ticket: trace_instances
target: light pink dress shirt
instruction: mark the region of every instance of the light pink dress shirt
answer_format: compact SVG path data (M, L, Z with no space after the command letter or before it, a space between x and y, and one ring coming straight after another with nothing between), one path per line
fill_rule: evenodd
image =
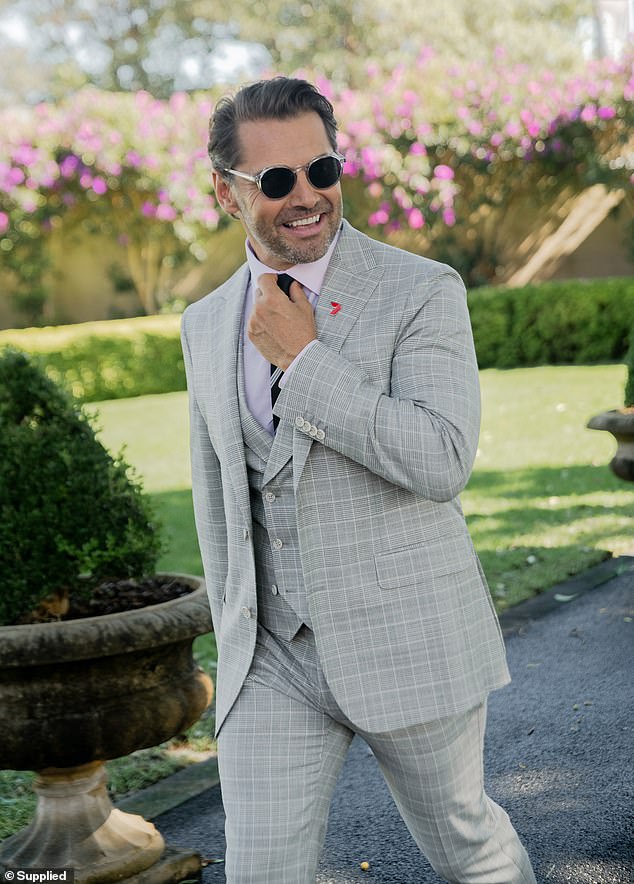
M258 278L265 273L279 273L258 260L247 239L246 252L250 273L250 280L246 294L243 317L243 361L246 399L249 410L261 426L274 436L274 432L270 388L270 364L260 353L248 337L247 328L248 318L253 308ZM301 283L314 311L328 266L339 237L338 233L325 255L320 259L314 262L296 265L284 271ZM301 356L314 342L310 342L298 355L281 378L280 386L283 387L286 379Z

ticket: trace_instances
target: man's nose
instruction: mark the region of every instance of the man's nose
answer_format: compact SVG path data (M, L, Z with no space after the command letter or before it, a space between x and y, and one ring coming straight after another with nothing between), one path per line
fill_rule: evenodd
M296 206L314 206L320 199L319 193L313 188L309 181L305 170L302 169L297 172L297 177L295 185L289 196L291 203Z

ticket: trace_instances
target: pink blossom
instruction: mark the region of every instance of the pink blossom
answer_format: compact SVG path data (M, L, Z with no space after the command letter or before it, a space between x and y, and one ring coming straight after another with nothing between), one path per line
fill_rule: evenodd
M443 220L446 225L450 227L455 225L456 220L456 216L453 208L448 207L443 210L442 214Z
M387 223L389 219L389 213L385 209L381 208L369 216L368 221L369 225L374 227L375 226L383 225Z
M334 97L334 91L332 85L329 80L324 77L319 77L316 81L317 87L322 94L327 98L332 101Z
M607 120L612 119L616 116L616 110L612 107L605 106L601 106L598 110L598 117L603 120Z
M26 144L20 144L13 153L13 158L14 162L27 167L31 166L38 158L38 152L32 145Z
M61 175L65 178L71 178L80 164L80 159L76 156L71 154L65 157L60 164L60 169Z
M171 205L164 203L160 203L156 209L155 215L157 219L164 221L172 221L176 219L177 213Z
M92 185L92 189L96 194L101 195L105 194L108 190L106 182L102 177L98 176L93 179Z
M202 216L204 222L211 226L215 226L219 221L219 213L212 209L207 209L203 211Z
M450 167L446 165L441 164L434 167L434 177L438 179L445 180L450 180L454 179L455 175L454 170Z
M8 185L18 185L23 183L25 179L24 172L20 169L16 167L12 167L9 171L6 177Z
M422 213L418 208L414 207L408 213L408 223L410 228L415 229L419 229L423 227L425 223L424 217Z
M156 213L156 206L152 203L146 200L141 207L141 212L143 216L148 217L153 217Z
M0 234L4 233L8 230L9 226L9 216L4 212L0 212Z

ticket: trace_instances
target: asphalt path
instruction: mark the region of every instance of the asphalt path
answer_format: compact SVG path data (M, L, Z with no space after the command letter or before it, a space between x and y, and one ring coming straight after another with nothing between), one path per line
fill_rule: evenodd
M511 624L506 646L513 683L490 696L485 755L487 792L508 811L531 857L539 884L632 884L634 880L633 672L634 560L626 559L623 573L582 596L571 598L561 593L525 625ZM352 743L333 801L317 884L440 884L440 879L421 855L400 818L370 750L358 737ZM208 862L202 873L202 884L223 883L224 819L220 788L214 787L153 820L169 844L196 849Z

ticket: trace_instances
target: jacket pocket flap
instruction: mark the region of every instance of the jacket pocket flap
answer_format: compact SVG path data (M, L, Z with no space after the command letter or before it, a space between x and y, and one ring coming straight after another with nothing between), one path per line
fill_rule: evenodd
M474 566L474 554L472 544L468 534L459 534L431 543L419 543L392 550L375 556L375 564L378 582L381 587L388 589L426 581L433 581L437 578L451 574L456 574Z

